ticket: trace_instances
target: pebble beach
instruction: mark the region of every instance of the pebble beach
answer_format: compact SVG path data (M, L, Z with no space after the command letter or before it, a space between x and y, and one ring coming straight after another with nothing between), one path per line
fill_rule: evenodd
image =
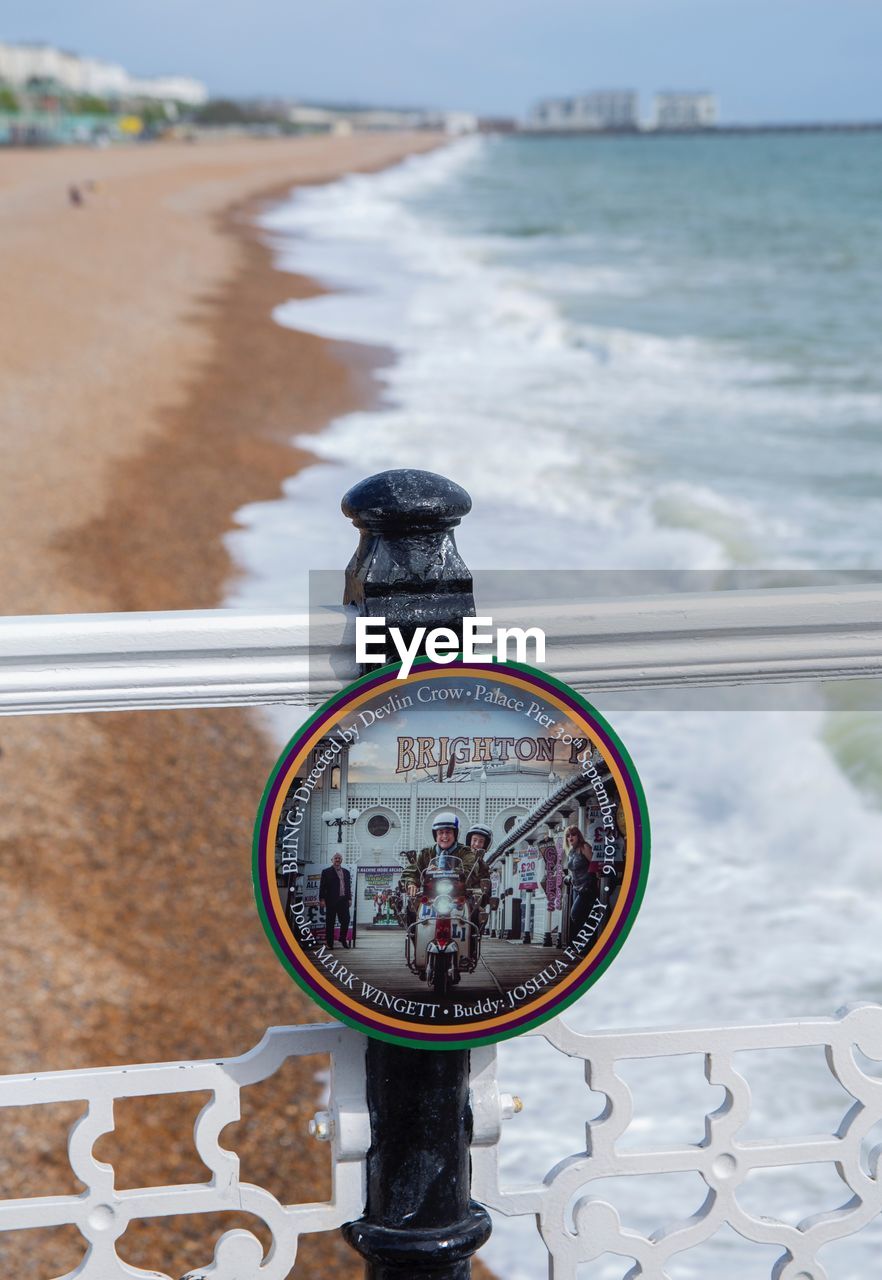
M2 381L3 614L210 608L220 603L234 573L222 540L242 503L271 499L305 459L288 441L371 399L371 362L362 350L281 328L270 320L273 306L320 291L308 279L277 271L252 225L258 208L294 184L322 182L354 170L379 168L439 143L433 135L365 136L0 153L0 377ZM236 1055L256 1044L267 1026L315 1021L324 1016L299 993L273 957L256 916L250 881L250 839L256 807L275 752L252 712L233 710L7 718L0 722L0 893L1 1073ZM291 1063L244 1102L242 1122L225 1139L241 1156L243 1177L292 1202L329 1194L328 1151L305 1136L320 1097L322 1060ZM118 1188L206 1177L192 1143L192 1120L205 1099L118 1108L116 1132L101 1140L95 1154L115 1164ZM0 1113L0 1177L6 1197L77 1191L65 1152L67 1130L79 1108L43 1108L39 1117ZM256 1226L246 1214L133 1225L117 1247L127 1262L177 1276L211 1261L213 1241L229 1225ZM0 1236L3 1274L57 1276L77 1266L84 1244L73 1228ZM302 1240L296 1276L360 1276L361 1263L336 1235ZM82 192L82 203L69 202L72 183Z

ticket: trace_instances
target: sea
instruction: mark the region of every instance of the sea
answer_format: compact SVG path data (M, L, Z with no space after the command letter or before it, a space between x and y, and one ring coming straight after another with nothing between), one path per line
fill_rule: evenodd
M447 474L471 492L474 508L456 535L466 561L474 570L554 571L558 590L578 596L584 571L667 573L783 570L799 574L880 569L882 461L882 135L769 134L745 136L579 138L471 137L381 172L296 191L260 218L279 270L314 276L328 292L276 308L278 325L381 349L379 402L300 440L316 460L286 483L282 499L242 508L228 543L244 574L226 603L245 608L304 606L306 569L340 569L354 550L354 531L339 513L339 497L356 480L387 467L415 466ZM565 1017L578 1030L752 1023L828 1015L855 1001L882 1002L882 714L860 693L756 702L734 691L692 705L628 705L597 697L634 758L648 796L654 861L642 912L619 959ZM537 1035L499 1048L501 1084L524 1100L524 1112L505 1124L500 1167L507 1187L535 1184L561 1159L584 1149L584 1125L603 1109L578 1061L562 1057ZM740 1053L735 1064L751 1085L755 1102L743 1139L791 1139L835 1132L852 1099L827 1070L821 1048ZM696 1054L621 1065L634 1096L634 1119L621 1144L628 1151L703 1140L705 1116L724 1101ZM845 1205L852 1193L829 1162L750 1172L736 1194L744 1212L790 1222ZM615 1204L626 1228L644 1233L690 1217L708 1193L697 1172L603 1179L586 1192ZM668 1280L753 1280L770 1275L781 1248L748 1243L728 1227L667 1265ZM531 1220L498 1217L482 1256L504 1280L536 1280L546 1274L546 1253ZM882 1236L878 1223L820 1250L828 1280L862 1280L874 1273ZM611 1253L581 1266L579 1280L622 1280L634 1262ZM864 1170L882 1133L879 1125L864 1143Z

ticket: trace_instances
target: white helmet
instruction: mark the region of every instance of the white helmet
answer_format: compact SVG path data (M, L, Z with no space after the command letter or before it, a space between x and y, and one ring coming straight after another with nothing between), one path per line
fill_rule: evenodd
M443 811L437 815L432 824L431 833L434 837L440 828L452 828L458 837L459 829L459 818L451 811Z
M482 824L473 824L466 832L464 838L465 845L469 847L471 837L476 834L485 837L485 847L483 852L488 852L491 847L492 841L492 831L489 827Z

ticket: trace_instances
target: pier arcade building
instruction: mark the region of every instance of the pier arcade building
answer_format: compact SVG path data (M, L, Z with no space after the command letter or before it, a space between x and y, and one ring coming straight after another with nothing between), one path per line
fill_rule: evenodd
M372 925L374 914L370 884L378 885L385 871L389 885L395 884L410 855L432 843L432 824L439 811L453 811L459 818L461 835L475 822L489 826L493 834L493 848L560 787L563 778L544 762L524 762L513 759L466 765L443 777L416 770L398 780L350 778L348 750L337 755L338 763L324 770L304 810L296 891L309 897L316 894L319 874L339 851L352 876L355 917L360 927ZM494 864L494 893L501 901L489 924L497 934L520 934L528 920L531 936L538 940L560 925L560 906L550 908L539 874L533 890L524 890L520 859L528 850L522 843ZM307 778L325 749L325 740L316 746L287 794L285 809L294 808L298 783ZM590 818L585 804L573 801L568 814L556 815L559 832L564 820L578 822L584 831ZM532 839L550 836L549 826L543 824ZM276 858L281 871L283 860L281 836ZM279 832L285 829L284 810Z

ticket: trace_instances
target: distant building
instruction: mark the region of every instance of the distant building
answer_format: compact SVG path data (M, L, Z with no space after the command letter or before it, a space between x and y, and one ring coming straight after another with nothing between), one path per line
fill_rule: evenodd
M686 130L706 129L715 127L718 121L718 101L715 95L708 92L676 92L666 91L655 94L652 122L652 127L657 129Z
M444 132L452 136L460 136L475 133L480 129L480 123L478 117L472 113L461 111L448 111L442 115Z
M576 96L543 100L536 104L530 112L527 128L537 131L628 131L637 129L639 108L638 95L634 90L610 90L593 92Z
M0 79L19 89L36 83L64 93L87 95L114 100L135 98L200 106L208 100L208 91L203 83L190 77L178 76L147 78L133 77L120 65L82 57L47 44L0 44Z
M453 135L460 135L475 132L478 126L477 117L470 113L460 112L444 113L419 109L392 109L361 107L330 107L298 103L287 106L285 113L288 123L303 132L344 134L360 131L394 131L433 130Z
M173 75L145 78L129 78L127 92L130 96L178 103L193 107L205 105L209 97L207 87L201 82L190 77Z
M307 133L349 134L352 130L351 122L343 113L324 108L298 104L288 108L286 114L288 123L298 130Z

